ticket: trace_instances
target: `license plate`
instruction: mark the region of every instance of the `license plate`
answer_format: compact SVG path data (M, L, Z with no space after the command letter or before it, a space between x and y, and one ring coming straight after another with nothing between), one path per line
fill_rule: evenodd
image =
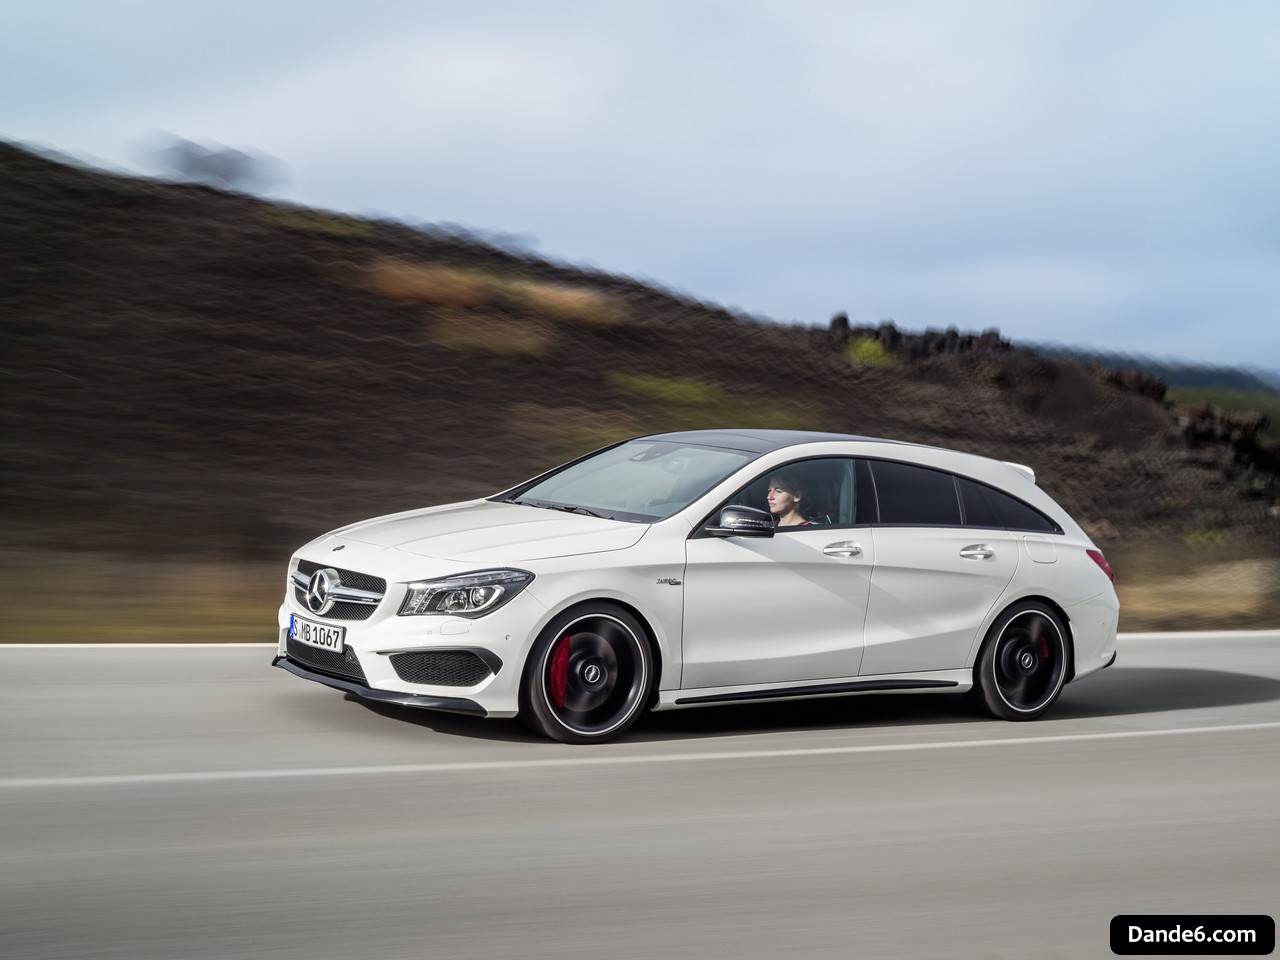
M291 614L291 619L289 637L306 644L322 649L340 652L344 649L345 628L316 623Z

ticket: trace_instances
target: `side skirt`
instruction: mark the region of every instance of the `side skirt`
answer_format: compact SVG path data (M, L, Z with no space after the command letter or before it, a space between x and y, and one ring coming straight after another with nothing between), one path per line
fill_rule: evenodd
M773 685L753 688L735 687L661 691L655 710L674 709L732 703L811 698L882 692L962 692L972 686L972 672L966 669L917 674L907 674Z

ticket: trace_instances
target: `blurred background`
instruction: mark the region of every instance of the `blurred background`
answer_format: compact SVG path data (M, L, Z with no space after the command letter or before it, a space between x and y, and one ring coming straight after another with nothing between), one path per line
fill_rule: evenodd
M11 10L0 51L0 320L3 324L0 583L25 602L0 604L0 641L270 640L290 551L317 534L359 518L487 494L623 435L724 425L834 430L936 444L1033 465L1040 484L1083 524L1116 568L1124 629L1266 626L1280 621L1280 261L1275 153L1280 140L1280 25L1270 4L1235 3L1228 18L1197 4L604 5L254 4L101 6L68 1Z

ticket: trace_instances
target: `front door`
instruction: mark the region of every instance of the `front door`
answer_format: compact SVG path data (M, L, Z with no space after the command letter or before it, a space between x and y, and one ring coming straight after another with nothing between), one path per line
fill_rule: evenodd
M788 465L751 483L729 502L786 513L772 538L695 536L687 540L684 605L682 688L689 689L854 677L858 672L875 549L869 526L855 526L856 509L853 461L849 458L819 458Z

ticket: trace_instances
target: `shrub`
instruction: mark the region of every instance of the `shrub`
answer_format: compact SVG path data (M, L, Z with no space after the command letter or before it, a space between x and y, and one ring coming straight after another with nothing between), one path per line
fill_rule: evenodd
M368 284L375 292L393 299L415 301L439 306L458 307L473 307L483 305L491 296L492 280L490 276L480 271L435 264L417 264L390 259L377 262L369 268L367 276Z
M863 367L885 367L894 365L894 358L879 340L869 336L862 336L851 339L845 349L846 355L852 365Z
M609 381L624 392L640 398L686 405L721 403L729 399L728 393L717 385L690 378L669 377L649 374L635 374L615 371L608 374Z
M614 297L590 288L528 280L506 281L502 286L503 293L529 312L556 320L590 325L611 326L624 323L628 317L624 308Z
M498 306L550 320L587 325L610 326L627 322L627 311L616 298L593 288L504 276L484 270L455 267L442 264L425 264L382 258L367 269L366 281L371 290L390 298L456 308Z
M1183 539L1185 545L1192 549L1201 549L1212 546L1218 546L1224 544L1228 538L1224 530L1216 528L1204 528L1192 530L1184 534Z

